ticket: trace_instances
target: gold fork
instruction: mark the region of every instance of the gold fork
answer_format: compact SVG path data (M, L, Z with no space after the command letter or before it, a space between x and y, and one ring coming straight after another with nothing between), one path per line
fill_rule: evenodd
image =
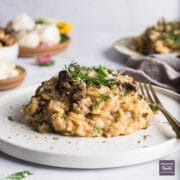
M175 132L178 138L180 138L180 122L173 117L173 115L168 112L164 107L160 101L158 97L155 92L155 91L150 83L139 83L140 85L140 89L142 94L146 97L153 103L156 105L156 106L164 115Z

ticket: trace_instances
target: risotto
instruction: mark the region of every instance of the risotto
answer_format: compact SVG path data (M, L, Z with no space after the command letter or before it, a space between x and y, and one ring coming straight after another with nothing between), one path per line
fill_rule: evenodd
M146 29L143 34L133 39L134 42L133 43L132 49L145 55L157 53L180 53L180 21L168 21L164 19L163 19L157 23L157 25L152 26Z
M45 81L36 91L29 104L23 106L22 111L23 114L28 123L36 130L41 133L50 132L54 132L70 136L93 137L103 136L108 137L131 134L137 131L148 127L154 114L154 104L151 104L143 95L138 93L138 86L132 77L120 74L120 72L103 67L105 66L89 67L81 66L76 63L72 63L64 70L60 71L58 76L53 77L49 80Z

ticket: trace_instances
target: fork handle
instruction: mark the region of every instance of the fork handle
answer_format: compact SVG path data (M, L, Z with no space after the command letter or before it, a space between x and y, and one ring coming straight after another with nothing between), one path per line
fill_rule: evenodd
M180 138L180 123L166 110L162 107L158 105L159 110L162 112L167 119L168 121L169 122L176 133L177 137Z
M178 127L180 130L180 122L177 121L176 118L163 107L158 105L158 108L164 111L165 111L165 112L174 122Z

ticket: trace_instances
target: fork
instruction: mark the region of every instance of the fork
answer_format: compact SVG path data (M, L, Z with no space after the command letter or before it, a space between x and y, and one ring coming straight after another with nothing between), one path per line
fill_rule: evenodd
M155 91L152 86L151 83L139 83L141 92L144 96L148 98L151 102L155 104L157 108L161 111L168 121L171 126L175 132L178 138L180 138L180 122L173 117L173 115L168 112L160 101L158 97L155 92Z

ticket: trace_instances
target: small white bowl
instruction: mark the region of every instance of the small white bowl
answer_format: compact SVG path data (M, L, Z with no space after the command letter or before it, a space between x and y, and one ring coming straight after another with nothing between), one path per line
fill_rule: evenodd
M19 47L17 43L16 43L11 46L0 47L0 58L1 58L10 62L14 62L17 58L19 53Z

